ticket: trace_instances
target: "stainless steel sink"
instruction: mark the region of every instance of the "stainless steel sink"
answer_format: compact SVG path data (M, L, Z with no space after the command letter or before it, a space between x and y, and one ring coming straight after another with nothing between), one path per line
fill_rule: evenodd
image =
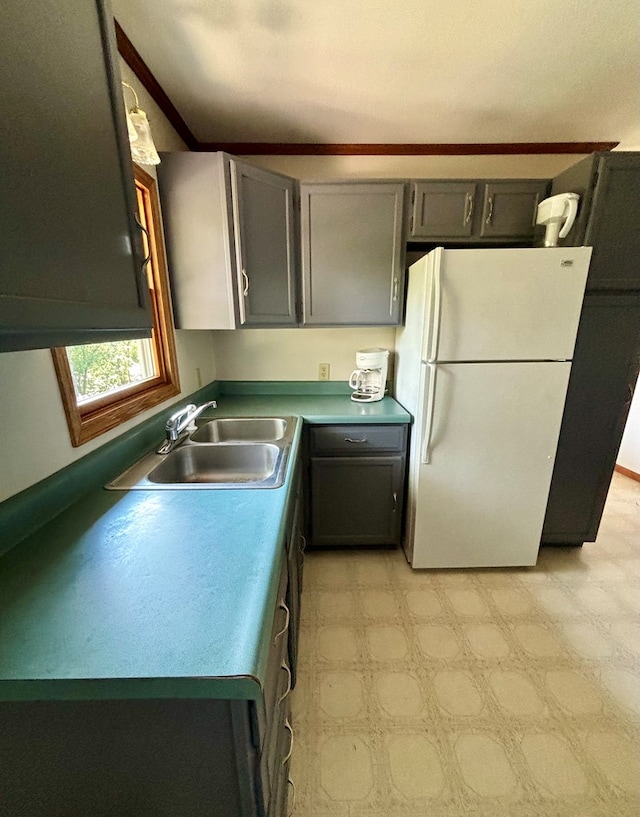
M285 418L223 418L209 421L200 426L197 431L192 434L190 438L192 442L207 443L234 442L267 442L278 441L284 438L287 431L288 423Z
M105 487L114 490L142 490L248 488L276 488L283 485L291 443L296 427L296 418L218 418L203 424L184 442L168 454L150 453L141 459Z
M262 482L272 477L276 469L280 450L277 446L269 444L240 444L231 446L189 446L177 449L165 458L163 462L151 470L147 477L150 482L159 484L230 483Z

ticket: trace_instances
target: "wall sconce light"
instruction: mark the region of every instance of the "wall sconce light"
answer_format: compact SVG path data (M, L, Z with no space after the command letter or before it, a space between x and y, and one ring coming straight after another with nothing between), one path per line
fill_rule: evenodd
M139 108L137 94L132 86L123 81L122 85L133 93L135 102L133 107L126 107L127 127L132 158L136 163L147 165L156 165L160 163L160 159L151 135L149 122L145 112Z

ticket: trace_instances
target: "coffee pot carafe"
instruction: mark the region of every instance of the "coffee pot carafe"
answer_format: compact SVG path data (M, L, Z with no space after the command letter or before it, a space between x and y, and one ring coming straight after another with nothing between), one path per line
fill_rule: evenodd
M359 350L356 354L356 368L352 373L349 380L349 386L353 389L352 400L356 402L371 402L381 400L385 395L389 352L388 350L377 348Z

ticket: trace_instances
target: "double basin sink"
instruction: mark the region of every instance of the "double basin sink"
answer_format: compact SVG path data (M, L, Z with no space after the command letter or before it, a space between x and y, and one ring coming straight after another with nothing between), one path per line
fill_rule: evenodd
M145 456L105 487L116 490L157 489L278 488L284 483L288 457L296 424L296 418L219 418L199 423L197 429L188 435L180 445L167 454L152 453Z

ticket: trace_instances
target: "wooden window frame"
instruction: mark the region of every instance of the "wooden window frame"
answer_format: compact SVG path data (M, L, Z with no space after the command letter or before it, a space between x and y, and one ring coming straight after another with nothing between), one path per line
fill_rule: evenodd
M148 269L150 280L150 299L154 320L152 339L158 375L119 391L78 405L66 348L60 347L51 350L72 444L77 447L118 426L141 413L180 393L178 370L166 260L163 243L156 180L135 164L134 173L137 201L149 239L145 238L145 248L150 258Z

